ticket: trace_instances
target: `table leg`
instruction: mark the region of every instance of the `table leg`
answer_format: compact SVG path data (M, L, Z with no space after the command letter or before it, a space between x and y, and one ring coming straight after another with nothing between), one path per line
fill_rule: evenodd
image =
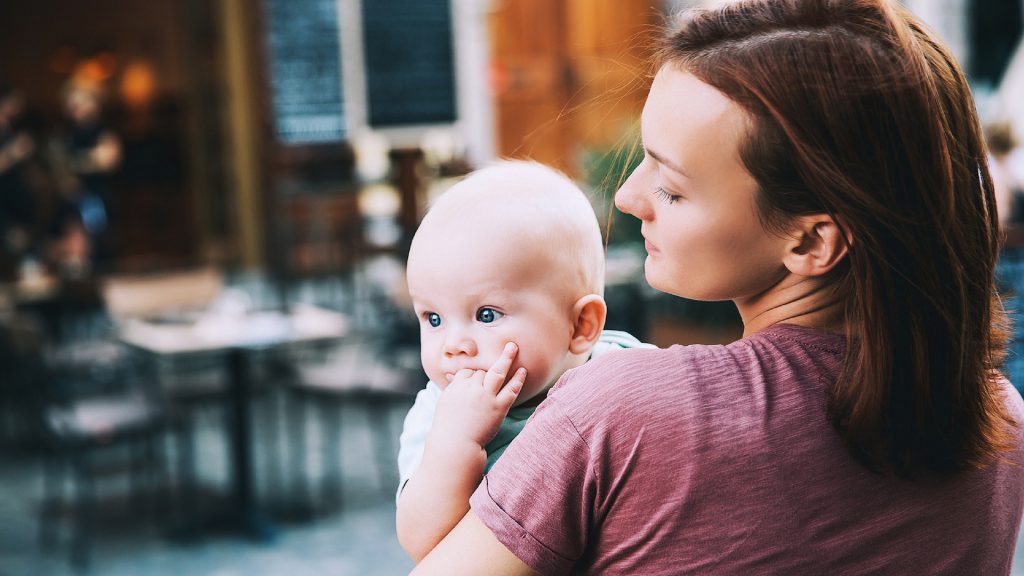
M276 535L276 529L266 516L261 513L256 505L253 490L252 450L250 420L250 396L248 366L245 351L241 349L231 349L227 356L229 376L231 416L231 457L232 461L233 503L231 513L238 528L248 535L260 541L271 541Z

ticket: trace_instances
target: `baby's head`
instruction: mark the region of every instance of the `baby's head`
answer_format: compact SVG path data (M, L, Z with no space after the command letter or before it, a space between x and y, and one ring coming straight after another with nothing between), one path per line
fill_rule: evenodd
M408 285L421 328L421 360L429 378L443 388L460 368L487 370L498 357L506 342L515 342L520 348L511 373L523 365L529 373L516 404L522 404L544 392L565 370L585 362L603 327L606 310L603 298L604 267L603 246L595 214L585 195L565 176L538 163L508 161L477 171L451 188L430 209L413 238L408 263Z

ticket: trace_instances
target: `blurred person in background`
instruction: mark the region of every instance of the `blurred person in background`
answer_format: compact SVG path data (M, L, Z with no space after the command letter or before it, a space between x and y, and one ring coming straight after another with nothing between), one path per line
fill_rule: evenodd
M105 124L102 113L103 87L96 82L80 78L72 78L64 88L62 94L63 110L69 123L65 131L53 145L53 161L54 171L63 200L51 226L51 233L55 239L53 253L59 270L68 275L80 275L92 269L104 269L112 265L113 245L111 234L111 177L121 164L122 154L121 139Z
M0 82L0 252L3 263L0 267L0 276L8 276L26 252L30 249L32 230L34 222L34 204L31 190L26 179L25 167L36 148L35 140L22 124L24 101L22 94L11 85Z
M1001 225L1024 223L1024 150L1021 149L1010 124L1005 121L989 125L986 131L986 137L989 154L989 170L996 196L996 201L999 212L999 220Z

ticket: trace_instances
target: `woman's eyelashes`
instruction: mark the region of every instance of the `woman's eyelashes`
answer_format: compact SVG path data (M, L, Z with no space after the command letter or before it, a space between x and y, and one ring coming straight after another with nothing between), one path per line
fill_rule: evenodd
M668 203L668 204L672 204L681 198L681 196L669 193L663 187L659 186L655 188L654 193L659 199Z

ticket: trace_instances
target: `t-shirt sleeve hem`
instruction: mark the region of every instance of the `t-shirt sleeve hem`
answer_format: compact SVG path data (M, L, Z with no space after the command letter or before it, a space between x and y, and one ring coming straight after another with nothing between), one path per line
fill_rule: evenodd
M504 546L533 570L541 574L564 574L571 570L576 561L565 557L540 542L505 511L490 495L486 475L480 485L471 497L470 506L474 512Z

